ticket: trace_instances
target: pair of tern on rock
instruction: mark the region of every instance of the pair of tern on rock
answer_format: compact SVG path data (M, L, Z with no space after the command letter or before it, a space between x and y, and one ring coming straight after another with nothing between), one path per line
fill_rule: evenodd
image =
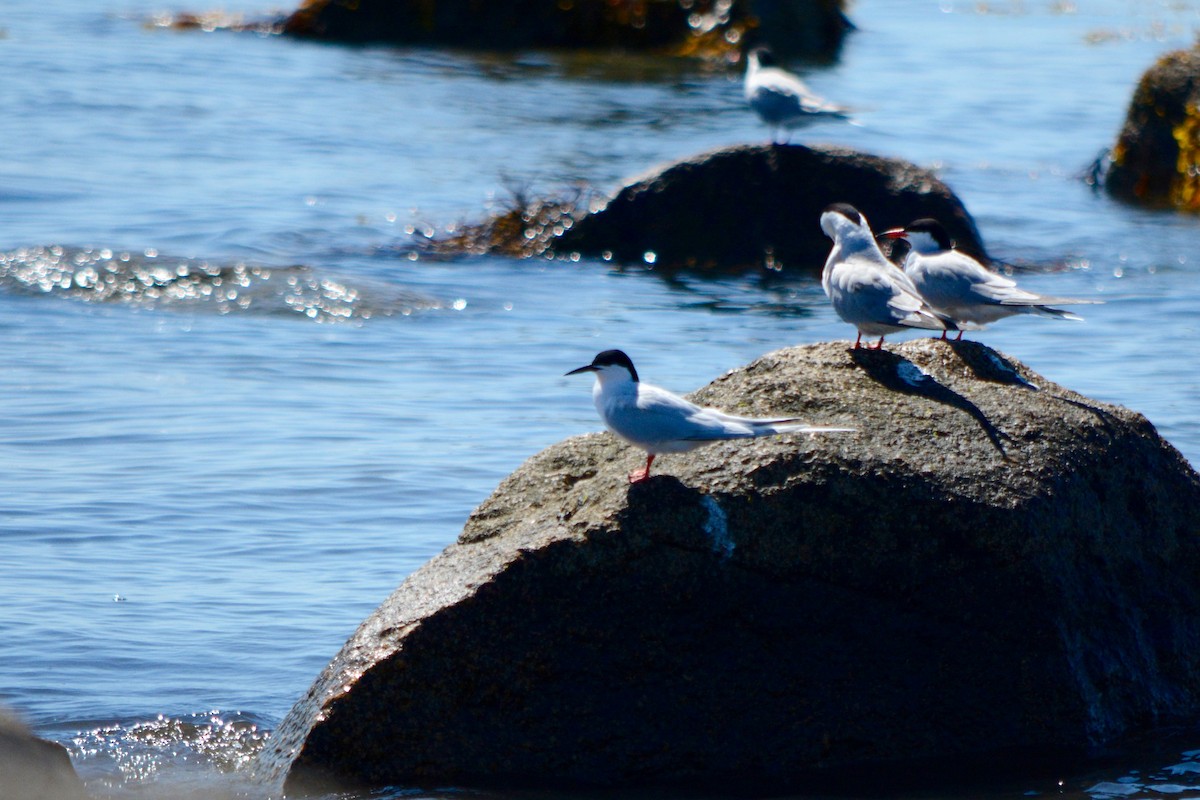
M885 335L911 328L940 330L944 339L948 331L975 330L997 320L1019 314L1033 314L1061 319L1082 320L1078 315L1050 305L1093 303L1100 301L1049 297L1020 289L1015 281L991 271L972 257L955 249L953 241L939 222L927 217L880 234L880 238L903 240L908 245L902 268L885 257L864 215L849 204L836 203L826 208L819 219L822 229L834 242L823 270L822 286L838 316L858 329L855 347L860 347L863 335L880 337L875 349L881 348Z
M1049 304L1075 304L1089 301L1044 297L1018 288L1014 281L991 271L970 256L956 250L944 227L936 219L924 218L880 235L889 238L907 240L908 252L901 269L886 259L863 215L849 204L839 203L828 207L821 217L822 230L835 241L823 273L822 286L840 317L858 328L857 348L863 335L881 337L875 348L881 347L884 335L912 327L948 331L973 330L1007 316L1024 313L1079 320L1074 313L1053 308ZM849 119L847 110L812 93L798 77L776 66L768 48L758 47L748 53L743 92L749 105L772 130L772 140L780 127L790 129L823 120Z

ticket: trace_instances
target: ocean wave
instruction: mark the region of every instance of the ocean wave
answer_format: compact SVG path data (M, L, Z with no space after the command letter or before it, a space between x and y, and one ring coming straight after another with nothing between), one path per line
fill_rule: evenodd
M298 316L320 322L363 320L376 316L408 315L449 306L440 300L405 289L363 282L353 285L304 265L266 266L241 262L223 263L200 259L163 256L151 249L142 252L118 251L105 248L74 248L52 245L22 248L0 254L0 289L10 292L60 297L92 302L118 302L150 307L186 310L206 309L216 313L260 313Z

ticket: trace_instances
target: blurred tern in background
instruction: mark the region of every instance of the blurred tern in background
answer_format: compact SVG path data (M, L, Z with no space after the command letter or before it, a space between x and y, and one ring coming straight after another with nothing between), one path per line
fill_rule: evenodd
M773 143L779 143L776 133L782 128L789 130L823 120L849 120L848 110L812 93L799 77L777 66L769 48L757 47L747 53L747 66L744 79L744 95L749 105L770 128Z

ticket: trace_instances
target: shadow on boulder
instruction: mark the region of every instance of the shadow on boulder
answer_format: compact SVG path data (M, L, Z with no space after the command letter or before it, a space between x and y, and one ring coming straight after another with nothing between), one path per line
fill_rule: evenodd
M968 399L948 388L912 362L893 352L863 348L851 350L851 357L869 376L892 391L925 397L961 410L976 420L992 444L1001 456L1006 456L1003 440L1008 436L997 429L980 409ZM967 350L958 342L947 344L959 351Z

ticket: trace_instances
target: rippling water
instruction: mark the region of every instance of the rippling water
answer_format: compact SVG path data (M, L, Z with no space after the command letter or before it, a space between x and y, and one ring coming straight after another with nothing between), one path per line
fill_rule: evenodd
M708 279L590 261L428 260L413 243L501 206L512 189L552 195L584 185L604 190L660 162L768 135L742 106L738 76L710 67L540 53L493 55L422 49L341 48L255 35L180 33L147 23L155 12L196 8L147 0L7 0L0 9L0 396L0 642L0 699L44 734L67 744L90 789L103 796L223 796L245 792L238 769L357 625L408 573L455 538L467 513L528 455L571 434L597 429L586 382L560 376L611 345L628 349L647 378L685 392L767 350L848 335L812 279L774 274ZM974 214L993 254L1027 268L1021 284L1053 294L1104 298L1081 325L1036 319L1003 321L982 338L1060 384L1143 412L1194 464L1200 462L1195 343L1200 296L1197 218L1130 210L1092 192L1079 176L1114 138L1136 79L1162 51L1191 44L1200 23L1196 2L892 2L855 3L855 32L836 66L803 70L814 88L860 110L861 127L826 125L796 139L835 142L936 167ZM1099 773L1002 789L1110 797L1200 793L1195 756L1174 753ZM227 0L225 10L264 13L271 9Z

